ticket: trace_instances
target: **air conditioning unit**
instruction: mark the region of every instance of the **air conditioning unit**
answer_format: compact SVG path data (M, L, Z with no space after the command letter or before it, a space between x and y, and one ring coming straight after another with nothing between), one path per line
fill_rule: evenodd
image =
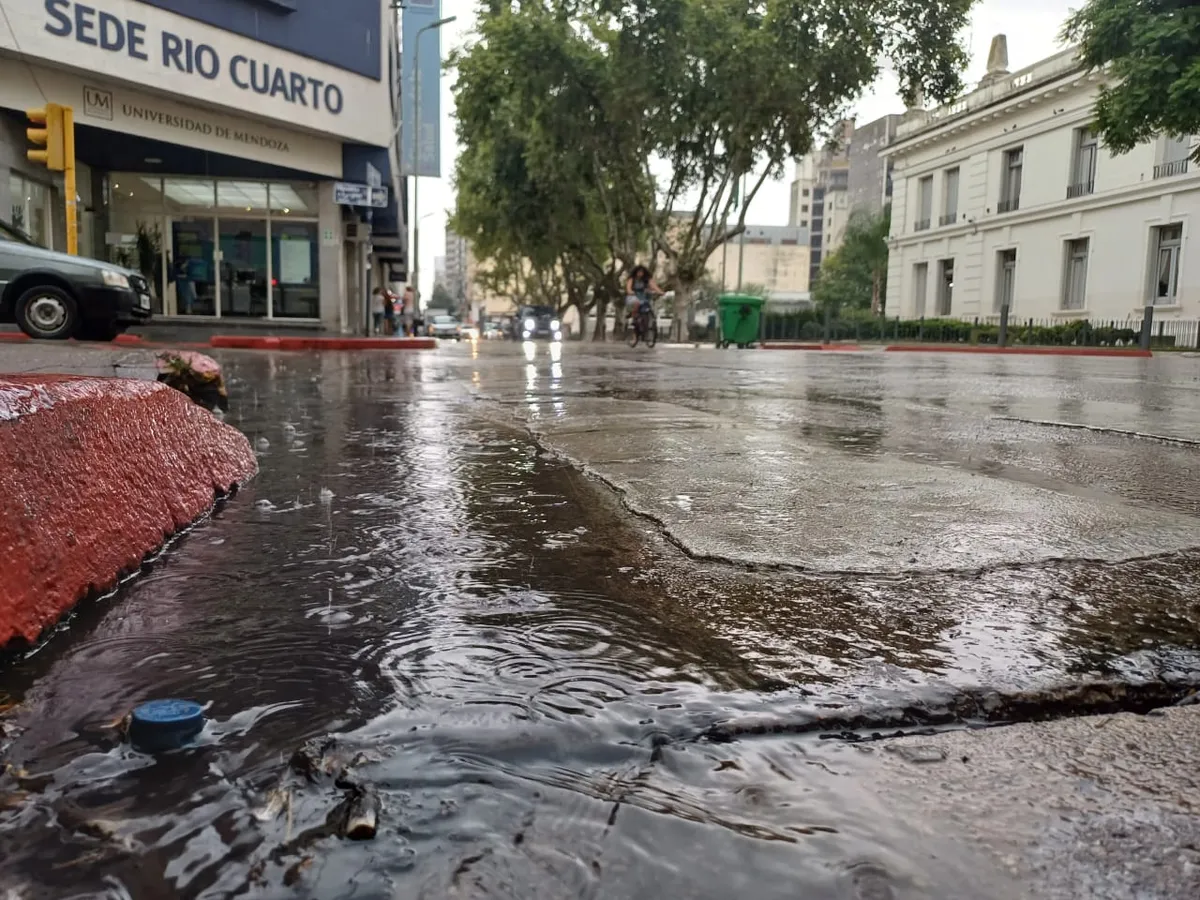
M350 242L359 243L370 241L371 231L371 226L365 223L359 222L349 222L345 224L345 239Z

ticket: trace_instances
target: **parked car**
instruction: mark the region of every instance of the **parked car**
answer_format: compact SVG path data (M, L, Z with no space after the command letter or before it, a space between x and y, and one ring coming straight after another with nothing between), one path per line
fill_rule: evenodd
M130 326L148 321L151 317L151 296L147 280L139 273L100 261L44 249L4 220L0 220L0 322L15 322L28 336L39 339L63 339L75 337L91 340L111 341Z
M504 335L503 331L498 323L492 322L487 322L483 327L482 336L484 340L491 340L502 339Z
M556 341L562 341L562 325L553 308L546 306L527 306L521 308L513 323L513 339L536 340L540 339Z
M462 331L460 323L452 316L446 315L434 315L428 326L428 335L436 338L462 340Z

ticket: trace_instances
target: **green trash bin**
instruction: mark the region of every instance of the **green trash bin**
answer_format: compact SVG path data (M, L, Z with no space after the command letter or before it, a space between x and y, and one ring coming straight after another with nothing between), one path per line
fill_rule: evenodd
M720 315L720 337L719 346L727 347L732 343L740 348L748 347L759 341L761 311L765 301L763 297L740 294L727 294L719 297L718 304Z

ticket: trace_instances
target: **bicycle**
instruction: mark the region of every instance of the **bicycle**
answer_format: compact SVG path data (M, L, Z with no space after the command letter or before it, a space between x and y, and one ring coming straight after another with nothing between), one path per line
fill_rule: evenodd
M631 317L629 333L629 344L631 348L636 347L640 340L646 347L653 348L657 341L657 318L650 302L645 296L639 296L637 306Z

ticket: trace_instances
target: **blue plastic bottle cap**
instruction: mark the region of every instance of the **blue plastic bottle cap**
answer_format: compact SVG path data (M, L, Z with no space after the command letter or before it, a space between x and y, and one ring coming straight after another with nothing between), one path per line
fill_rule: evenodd
M187 700L166 699L150 701L137 707L132 714L129 729L130 743L141 752L154 753L178 748L184 746L201 731L204 725L204 713L201 704Z

